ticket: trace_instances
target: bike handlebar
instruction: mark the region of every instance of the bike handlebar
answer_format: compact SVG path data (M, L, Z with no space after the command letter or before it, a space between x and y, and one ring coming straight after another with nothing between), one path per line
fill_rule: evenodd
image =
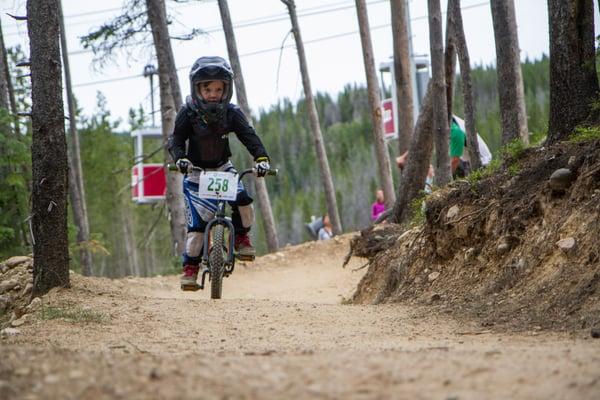
M245 170L240 174L240 178L241 180L245 174L251 173L255 174L256 173L256 169L254 168L250 168ZM267 171L266 175L272 176L276 176L278 173L278 168L274 168ZM179 171L178 167L174 164L167 164L167 169L170 171ZM206 170L205 169L200 167L192 166L188 167L188 168L194 171L198 171L202 172Z

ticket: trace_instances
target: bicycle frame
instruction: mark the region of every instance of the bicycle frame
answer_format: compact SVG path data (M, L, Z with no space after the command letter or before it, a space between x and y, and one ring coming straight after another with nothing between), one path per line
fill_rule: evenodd
M214 216L207 224L203 241L202 260L201 262L204 267L202 271L201 281L197 288L192 290L204 289L205 278L207 274L210 276L210 233L215 225L223 225L223 233L227 230L229 237L229 245L227 249L227 258L223 263L224 268L222 277L227 277L233 272L235 265L235 253L234 249L235 239L235 229L231 220L226 215L226 205L228 201L218 197L217 198L217 209ZM255 168L243 170L239 177L240 182L246 174L255 173ZM267 171L266 175L274 176L278 174L278 169L272 169ZM166 167L171 171L178 171L177 165L170 164ZM204 171L202 168L191 166L191 170Z
M225 213L227 201L223 200L218 200L215 216L207 224L203 241L203 248L202 263L205 267L202 272L201 281L199 285L202 290L204 288L205 278L208 273L210 276L209 260L210 232L214 225L223 225L229 234L229 245L227 251L227 259L225 263L225 271L224 275L227 276L231 274L235 267L235 255L234 251L235 235L235 229L232 222L227 217ZM249 173L253 173L255 169L248 169L243 171L239 178L240 182L244 176Z

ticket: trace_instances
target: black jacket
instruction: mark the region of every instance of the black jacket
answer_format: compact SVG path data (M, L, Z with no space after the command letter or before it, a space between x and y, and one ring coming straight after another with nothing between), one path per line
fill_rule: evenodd
M217 125L207 125L190 105L186 104L180 110L177 115L173 134L169 138L167 147L174 161L183 158L188 158L194 166L205 168L216 168L226 163L231 155L228 138L228 134L233 132L254 158L255 160L260 157L269 157L260 139L238 106L229 103L224 123ZM186 141L188 141L188 148L186 154Z

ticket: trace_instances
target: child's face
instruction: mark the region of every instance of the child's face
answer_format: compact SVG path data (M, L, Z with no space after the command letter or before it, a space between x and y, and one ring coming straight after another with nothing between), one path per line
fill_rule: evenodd
M207 82L202 82L198 84L200 90L200 94L203 99L208 102L212 102L214 103L219 102L222 98L224 91L224 81L209 81Z

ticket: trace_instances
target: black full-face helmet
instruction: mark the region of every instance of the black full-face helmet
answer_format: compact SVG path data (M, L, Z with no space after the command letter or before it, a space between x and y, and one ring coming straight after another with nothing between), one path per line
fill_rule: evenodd
M194 63L189 73L191 94L195 109L199 112L202 119L208 124L213 124L223 121L226 115L228 105L231 100L233 92L233 72L227 61L221 57L215 56L199 57ZM208 81L224 81L224 93L220 102L209 102L204 100L201 96L198 83Z

